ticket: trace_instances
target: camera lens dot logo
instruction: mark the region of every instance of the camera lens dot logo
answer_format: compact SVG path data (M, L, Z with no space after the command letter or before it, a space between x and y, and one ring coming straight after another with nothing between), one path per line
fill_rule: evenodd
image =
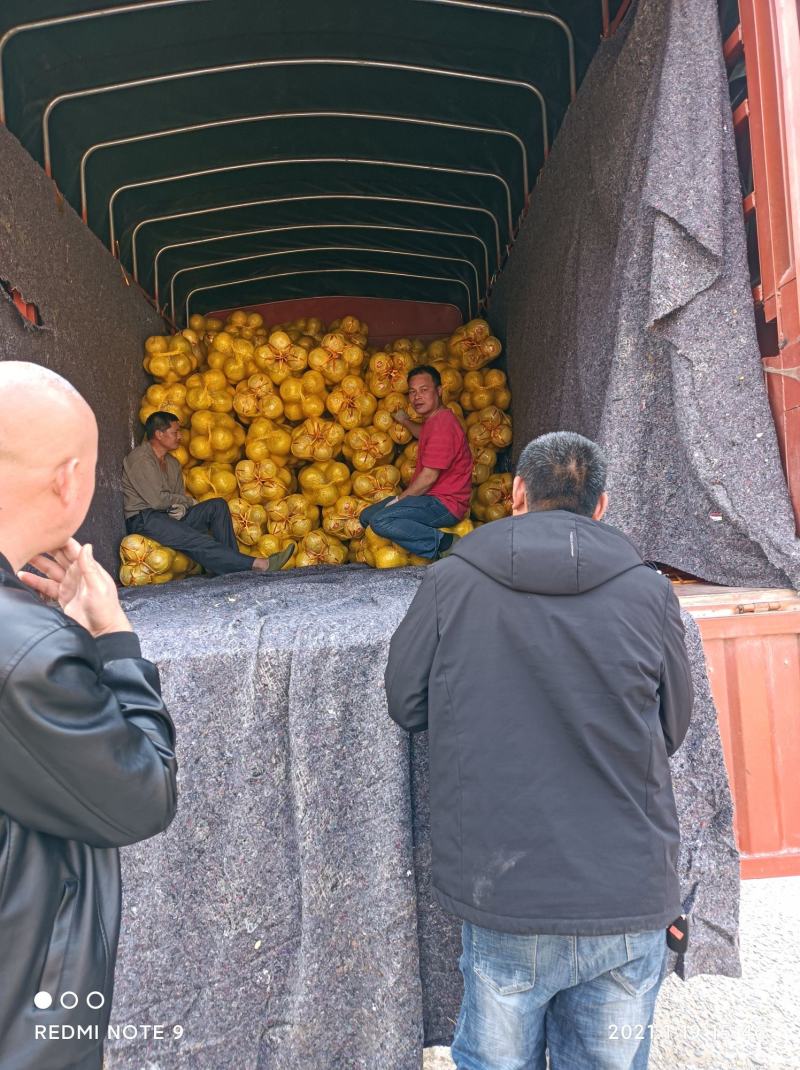
M41 1010L45 1010L50 1008L53 1002L53 997L49 992L41 991L34 996L34 1003L37 1008Z

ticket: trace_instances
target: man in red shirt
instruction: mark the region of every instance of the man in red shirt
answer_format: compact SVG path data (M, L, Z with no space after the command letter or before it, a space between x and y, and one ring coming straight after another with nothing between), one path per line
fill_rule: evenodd
M439 528L455 525L469 513L473 461L466 436L457 418L442 402L441 376L435 367L425 365L415 368L409 375L409 399L415 411L423 420L421 428L400 411L394 417L419 439L417 464L413 479L407 489L397 496L367 507L360 515L361 525L371 527L375 533L391 540L418 556L434 559L445 555L453 545L454 535L442 533Z

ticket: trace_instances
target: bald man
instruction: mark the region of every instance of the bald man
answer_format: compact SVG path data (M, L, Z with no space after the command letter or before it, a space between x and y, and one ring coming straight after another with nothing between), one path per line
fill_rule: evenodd
M93 495L97 454L97 427L93 413L81 396L61 377L38 365L0 360L0 1066L6 1070L100 1070L103 1040L109 1018L120 916L119 847L155 835L168 826L176 810L176 767L173 724L162 701L157 668L142 657L139 642L119 602L115 582L94 559L91 545L80 546L71 536L83 521ZM19 572L29 562L43 575Z

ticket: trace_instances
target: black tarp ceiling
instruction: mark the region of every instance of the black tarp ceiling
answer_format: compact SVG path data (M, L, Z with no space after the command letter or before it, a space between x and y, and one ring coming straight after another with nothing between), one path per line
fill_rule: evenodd
M71 0L6 0L0 11L0 61L3 119L91 227L166 311L182 323L190 292L193 310L305 295L344 293L455 301L466 315L478 310L507 252L542 164L602 33L604 8L612 20L623 0L510 0L494 5L473 0L295 0L155 0L94 4Z

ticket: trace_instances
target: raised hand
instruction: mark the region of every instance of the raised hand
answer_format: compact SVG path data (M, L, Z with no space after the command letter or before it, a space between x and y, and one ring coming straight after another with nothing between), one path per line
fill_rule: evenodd
M81 546L72 538L66 545L51 556L39 555L30 563L44 574L43 578L23 571L17 574L22 582L45 597L58 601L65 613L88 630L95 637L117 631L131 631L132 627L120 605L116 586L113 579L94 559L91 544Z

